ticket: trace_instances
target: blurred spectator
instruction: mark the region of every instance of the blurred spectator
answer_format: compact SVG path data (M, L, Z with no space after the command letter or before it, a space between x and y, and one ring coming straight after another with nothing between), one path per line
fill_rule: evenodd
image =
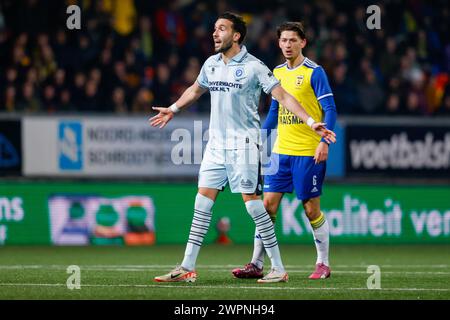
M162 41L161 45L163 48L163 50L172 46L182 48L185 44L187 40L187 32L184 21L183 17L177 9L177 0L169 0L164 8L161 8L156 11L155 18L155 24L157 32ZM163 54L168 53L163 51Z
M97 52L95 45L87 34L82 34L79 38L78 63L77 68L89 68L93 66L94 60L96 58Z
M57 109L56 91L54 87L51 85L46 85L44 89L42 100L43 109L47 110L47 111L52 113L56 111Z
M24 47L18 44L13 48L12 55L12 65L21 73L29 67L31 63L31 59L27 54Z
M41 102L39 98L35 92L35 90L32 84L27 82L23 85L22 90L22 98L17 105L17 111L32 112L42 111L41 110Z
M59 97L59 101L58 108L57 108L59 112L73 112L77 110L76 106L71 102L71 95L70 90L66 89L64 89L60 92Z
M114 89L112 97L112 111L113 111L120 114L127 113L129 112L129 109L126 103L125 96L125 92L122 87L118 87Z
M35 66L37 70L38 74L39 81L42 82L52 75L57 69L57 64L55 60L52 48L47 44L43 44L40 48Z
M126 36L130 34L133 30L135 25L136 15L136 9L133 0L113 0L113 23L114 30L121 36Z
M409 115L422 115L423 111L421 107L421 102L422 102L418 94L412 91L408 93L406 103L406 108Z
M153 93L149 90L145 88L141 88L138 92L135 99L133 103L132 110L133 113L149 113L152 111L153 99Z
M117 86L126 87L128 86L127 79L126 64L122 61L118 61L114 64L114 68L113 81L112 79L113 86Z
M12 112L16 111L16 90L14 86L8 86L6 89L5 93L4 106L5 111Z
M396 40L392 37L387 38L385 43L385 47L381 54L380 60L380 64L381 70L383 74L389 77L396 73L398 68L399 62L397 50L397 45Z
M352 91L352 85L348 77L346 76L347 72L347 67L345 63L340 63L334 70L331 80L331 86L333 91L335 102L338 107L339 114L347 114L356 113L357 100L355 99L355 95Z
M359 104L361 107L361 112L365 114L371 114L375 113L380 112L381 105L384 100L384 94L383 90L379 84L378 84L374 74L372 71L366 72L364 81L357 86L357 91L359 99Z
M70 68L74 65L75 61L79 58L73 53L68 43L68 36L64 29L59 29L56 34L55 38L55 42L53 46L55 55L58 62L58 67L63 69Z
M16 69L11 67L9 69L8 67L6 74L6 78L5 85L8 86L14 86L18 85L18 73Z
M82 72L80 71L75 74L73 87L72 90L73 103L81 110L84 96L84 87L86 83L86 75Z
M152 27L152 22L150 18L146 16L144 16L140 18L140 34L139 41L140 41L139 45L144 56L147 62L151 61L151 60L153 56L153 46Z
M171 78L170 69L167 64L158 64L156 71L156 75L153 87L155 94L154 100L155 98L155 105L161 106L165 106L169 105L171 101L170 96L171 98Z
M398 94L393 93L389 95L386 102L386 114L389 115L400 115L401 113L400 98Z
M65 81L66 77L66 71L63 69L57 69L54 75L54 82L56 93L59 94L64 89L66 85Z
M96 81L91 79L86 83L85 90L84 101L82 102L81 109L84 111L100 111L100 106L98 103L99 96L98 91L98 86L96 82Z

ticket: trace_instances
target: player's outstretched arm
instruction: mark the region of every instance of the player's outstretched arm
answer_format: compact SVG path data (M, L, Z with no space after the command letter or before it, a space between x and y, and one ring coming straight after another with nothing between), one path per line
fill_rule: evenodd
M310 116L296 99L282 88L281 86L277 86L271 91L272 96L276 98L278 102L284 106L290 111L298 117L305 123L309 125L316 133L322 137L329 143L336 142L336 134L332 131L327 129L325 123L317 122Z
M173 104L169 107L153 107L152 110L160 111L157 115L152 117L148 120L153 127L159 126L159 128L164 128L169 121L173 118L174 114L189 106L198 99L201 95L207 91L207 90L199 86L198 82L196 80L195 83L185 90L179 99Z

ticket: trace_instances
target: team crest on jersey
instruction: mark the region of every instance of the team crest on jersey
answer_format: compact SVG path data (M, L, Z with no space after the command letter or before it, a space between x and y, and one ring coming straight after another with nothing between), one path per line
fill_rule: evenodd
M300 75L296 77L296 88L298 88L302 85L304 77L303 75Z
M240 67L236 69L235 74L235 79L239 79L243 77L244 75L244 69Z

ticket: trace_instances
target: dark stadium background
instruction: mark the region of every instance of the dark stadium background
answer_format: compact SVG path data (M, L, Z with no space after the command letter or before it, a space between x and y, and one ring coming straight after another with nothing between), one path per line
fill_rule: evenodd
M249 26L244 45L271 69L284 61L277 44L276 26L285 21L304 21L308 43L303 54L324 67L328 76L338 110L337 143L330 148L322 206L331 224L331 262L335 261L337 282L329 284L341 294L315 291L271 296L280 299L313 298L448 298L450 223L450 74L449 1L394 0L378 1L306 1L82 0L63 1L39 0L0 0L0 246L0 282L7 286L0 297L5 298L187 298L190 292L177 292L180 296L132 288L121 294L116 287L74 296L67 289L21 291L14 283L56 282L65 284L65 266L75 263L86 266L87 273L101 272L109 265L130 264L132 277L113 276L88 278L91 284L108 286L118 280L138 286L181 258L190 225L199 165L194 163L206 143L201 140L209 121L209 93L177 117L162 131L147 125L153 106L169 106L195 80L205 59L213 53L212 31L217 15L227 10L241 13ZM214 270L204 277L209 285L219 271L221 282L229 281L229 265L217 271L211 264L243 264L250 258L253 228L239 197L226 190L219 198L206 242L210 247L199 259L200 266ZM314 259L312 238L300 204L288 195L276 227L280 243L295 278L307 273ZM365 268L370 264L380 265L391 288L388 295L345 291L346 286L365 287ZM175 130L185 129L193 143L185 164L176 165L171 157L179 138L172 139ZM66 25L68 5L78 5L81 10L81 30L69 30ZM378 5L381 11L381 29L371 30L367 27L368 5ZM271 99L263 94L259 112L264 120ZM294 279L291 285L301 288L313 285ZM414 280L406 279L402 267L414 274ZM24 272L33 265L38 265L36 274ZM62 275L46 275L47 269L60 271ZM356 275L351 275L351 265L359 265ZM206 293L196 293L192 298L205 299ZM148 271L146 279L138 277L138 271ZM234 299L227 292L215 298ZM225 255L219 259L215 256L218 249ZM220 246L228 241L235 243L230 246ZM71 250L67 244L80 246Z

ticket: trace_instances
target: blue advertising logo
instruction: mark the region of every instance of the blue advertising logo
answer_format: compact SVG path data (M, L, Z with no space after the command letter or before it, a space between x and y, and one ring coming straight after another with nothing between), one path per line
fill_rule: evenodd
M61 122L59 125L59 168L62 170L81 170L83 166L82 141L82 127L81 123L77 122Z
M18 153L16 149L13 145L4 135L0 133L0 168L7 168L17 166L19 163L19 157Z

